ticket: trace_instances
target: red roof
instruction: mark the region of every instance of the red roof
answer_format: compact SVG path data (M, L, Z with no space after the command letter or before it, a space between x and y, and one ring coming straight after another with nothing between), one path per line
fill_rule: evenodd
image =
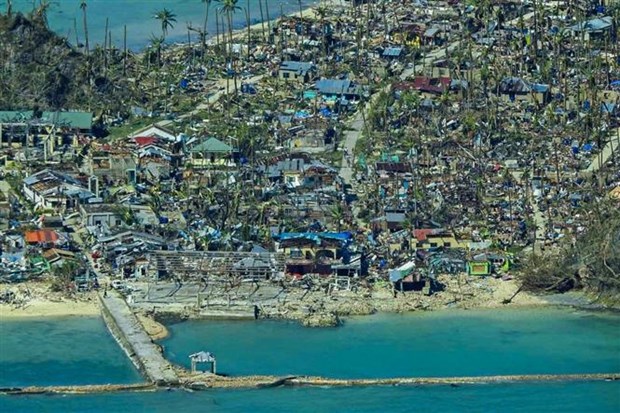
M49 243L56 242L59 238L58 234L52 230L44 229L46 230L42 230L28 231L25 234L25 238L27 243Z
M450 77L442 77L432 78L424 76L416 76L413 81L396 83L393 87L396 90L404 91L409 90L418 90L422 92L441 94L450 87L451 81Z
M421 241L425 241L427 239L428 235L433 235L436 230L434 229L415 229L414 231L414 235L417 240L421 242Z
M134 140L138 146L147 146L152 144L156 142L158 138L154 137L149 137L142 136L138 137L135 137Z

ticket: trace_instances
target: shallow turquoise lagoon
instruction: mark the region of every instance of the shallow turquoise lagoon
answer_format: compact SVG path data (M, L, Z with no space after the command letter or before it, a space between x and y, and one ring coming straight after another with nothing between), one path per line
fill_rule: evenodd
M336 329L304 329L293 323L213 321L187 322L171 326L172 337L163 341L168 356L176 362L188 365L187 354L201 350L213 351L218 358L218 366L224 373L315 374L338 377L436 376L533 373L620 372L620 316L616 314L592 313L563 309L539 309L535 310L473 311L453 311L399 315L382 315L348 319L344 327ZM0 412L245 412L508 412L620 412L620 382L596 382L485 384L454 386L384 386L364 388L284 388L253 390L214 390L202 392L168 391L153 393L128 393L70 396L0 396ZM138 374L109 334L100 318L59 318L55 319L0 321L0 387L55 384L126 383L141 381Z
M348 319L341 329L306 329L294 323L255 321L191 321L171 326L171 337L163 342L168 357L175 362L189 367L188 355L201 350L213 352L217 356L219 372L233 375L256 374L301 374L348 378L418 376L466 376L520 374L620 372L620 317L616 314L586 312L563 309L481 310L416 313L402 315L386 314Z

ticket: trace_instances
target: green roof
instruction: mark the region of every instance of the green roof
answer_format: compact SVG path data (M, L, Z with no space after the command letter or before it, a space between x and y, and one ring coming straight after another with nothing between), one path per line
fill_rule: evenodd
M233 151L233 148L227 144L217 139L218 138L211 137L197 145L192 148L190 152L197 153L228 153Z
M68 126L72 128L85 129L91 129L92 125L93 117L92 113L88 112L59 112L43 112L40 122L44 124L53 124L61 126ZM15 123L24 122L33 118L33 111L0 111L0 123Z

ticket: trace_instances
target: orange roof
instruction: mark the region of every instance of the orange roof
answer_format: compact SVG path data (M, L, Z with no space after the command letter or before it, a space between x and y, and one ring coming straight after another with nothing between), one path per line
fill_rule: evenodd
M417 240L421 242L426 240L429 235L433 235L435 231L435 229L415 229L414 231L414 235Z
M45 230L26 231L25 238L27 243L49 243L57 241L59 238L58 234L54 230L43 229Z

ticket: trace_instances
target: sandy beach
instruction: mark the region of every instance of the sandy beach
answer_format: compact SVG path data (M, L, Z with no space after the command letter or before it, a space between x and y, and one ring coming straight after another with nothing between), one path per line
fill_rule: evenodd
M13 302L9 303L4 302L0 303L0 319L32 317L32 318L43 317L84 316L98 316L100 313L98 302L94 293L81 293L74 298L70 298L58 293L50 292L48 283L40 282L35 283L34 282L19 284L0 284L0 292L4 292L11 291L15 294Z
M158 322L151 317L145 314L140 313L136 313L136 316L143 326L146 332L153 341L161 340L169 336L169 332L166 327L162 324Z
M35 299L31 301L24 307L17 307L5 304L0 304L0 319L6 318L43 317L80 316L99 316L99 308L95 301L73 301L67 300L56 302Z

